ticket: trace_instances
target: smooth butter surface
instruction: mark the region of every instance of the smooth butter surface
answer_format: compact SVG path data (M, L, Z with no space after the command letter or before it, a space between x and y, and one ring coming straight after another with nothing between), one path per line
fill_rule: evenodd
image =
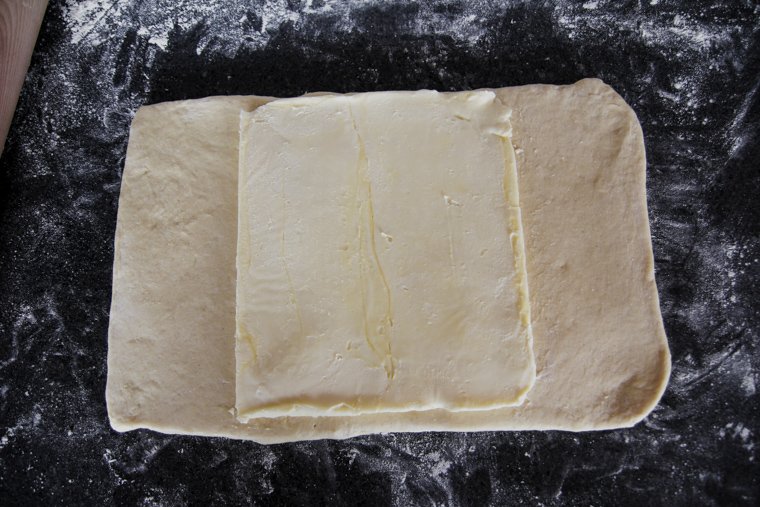
M241 116L237 270L236 409L241 422L256 417L394 412L443 408L454 411L490 409L521 404L535 377L515 162L510 139L509 111L490 90L450 95L424 91L309 97L275 101Z

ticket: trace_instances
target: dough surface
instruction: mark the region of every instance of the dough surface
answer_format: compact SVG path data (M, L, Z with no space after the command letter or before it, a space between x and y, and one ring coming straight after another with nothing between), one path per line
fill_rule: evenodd
M267 443L324 438L343 438L366 433L400 431L451 431L555 429L577 431L628 427L647 415L662 394L670 371L670 358L658 304L645 196L645 157L642 133L634 113L612 89L597 80L584 80L569 86L535 85L494 90L502 102L510 106L524 230L537 378L523 405L476 412L429 411L347 416L259 418L242 424L229 412L235 405L235 263L236 255L238 136L240 109L250 111L272 99L252 97L223 97L159 104L140 108L133 122L123 177L117 225L106 394L110 423L119 432L144 427L164 432L250 439Z
M422 410L484 410L520 404L534 382L535 370L530 333L528 300L515 161L510 136L509 111L490 91L450 94L424 91L305 97L275 101L241 116L237 274L236 411L241 422L257 417L352 414Z

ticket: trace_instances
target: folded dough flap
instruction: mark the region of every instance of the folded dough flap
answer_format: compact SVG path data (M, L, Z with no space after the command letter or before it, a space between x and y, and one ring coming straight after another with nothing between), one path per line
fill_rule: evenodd
M241 115L239 171L236 321L236 410L239 421L262 417L339 415L432 410L473 411L520 405L535 381L525 261L515 162L511 141L510 111L490 90L452 94L422 91L305 97L277 100Z

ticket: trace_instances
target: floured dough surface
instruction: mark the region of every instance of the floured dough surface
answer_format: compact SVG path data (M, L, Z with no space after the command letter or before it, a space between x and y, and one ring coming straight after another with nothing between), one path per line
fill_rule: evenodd
M537 378L523 405L478 412L430 411L347 416L259 418L242 424L229 412L235 405L235 263L236 255L238 142L240 109L251 111L267 98L222 97L160 104L141 108L133 122L123 178L117 227L112 307L109 333L107 403L112 427L121 431L145 427L163 432L251 439L263 442L345 437L373 432L446 430L453 431L540 429L589 430L630 426L646 415L662 395L671 365L658 305L645 196L645 163L643 137L634 113L616 93L598 80L585 80L570 86L535 85L495 90L498 97L512 108L512 141L515 148L523 222Z
M510 139L509 111L490 90L455 94L421 91L306 97L275 101L242 116L241 129L237 277L236 410L241 421L262 417L399 412L444 408L448 410L484 410L520 404L533 383L535 370L530 333L527 288L514 155Z

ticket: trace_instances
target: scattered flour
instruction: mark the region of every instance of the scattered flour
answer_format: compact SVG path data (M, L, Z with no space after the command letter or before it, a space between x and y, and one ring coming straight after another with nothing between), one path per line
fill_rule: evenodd
M356 17L356 11L385 7L393 3L380 0L328 0L316 1L260 0L245 4L236 0L209 0L204 2L161 0L153 2L113 2L106 0L67 0L64 13L71 32L71 43L98 46L113 38L114 33L137 25L139 34L147 37L149 42L166 51L170 32L176 28L188 30L202 21L214 26L214 31L204 35L196 49L199 53L208 48L231 58L241 47L260 48L268 43L275 32L285 25L290 25L296 30L308 27L312 18L327 17L331 18L334 35L368 29ZM415 9L413 24L404 27L404 33L421 35L431 33L449 36L475 45L486 33L485 24L492 13L499 8L499 2L492 0L477 0L460 4L455 18L428 2L412 1L407 3L408 8Z
M721 438L728 438L736 440L740 442L745 450L750 454L754 450L755 444L753 431L744 424L740 422L738 423L727 423L724 428L720 429L718 433Z

